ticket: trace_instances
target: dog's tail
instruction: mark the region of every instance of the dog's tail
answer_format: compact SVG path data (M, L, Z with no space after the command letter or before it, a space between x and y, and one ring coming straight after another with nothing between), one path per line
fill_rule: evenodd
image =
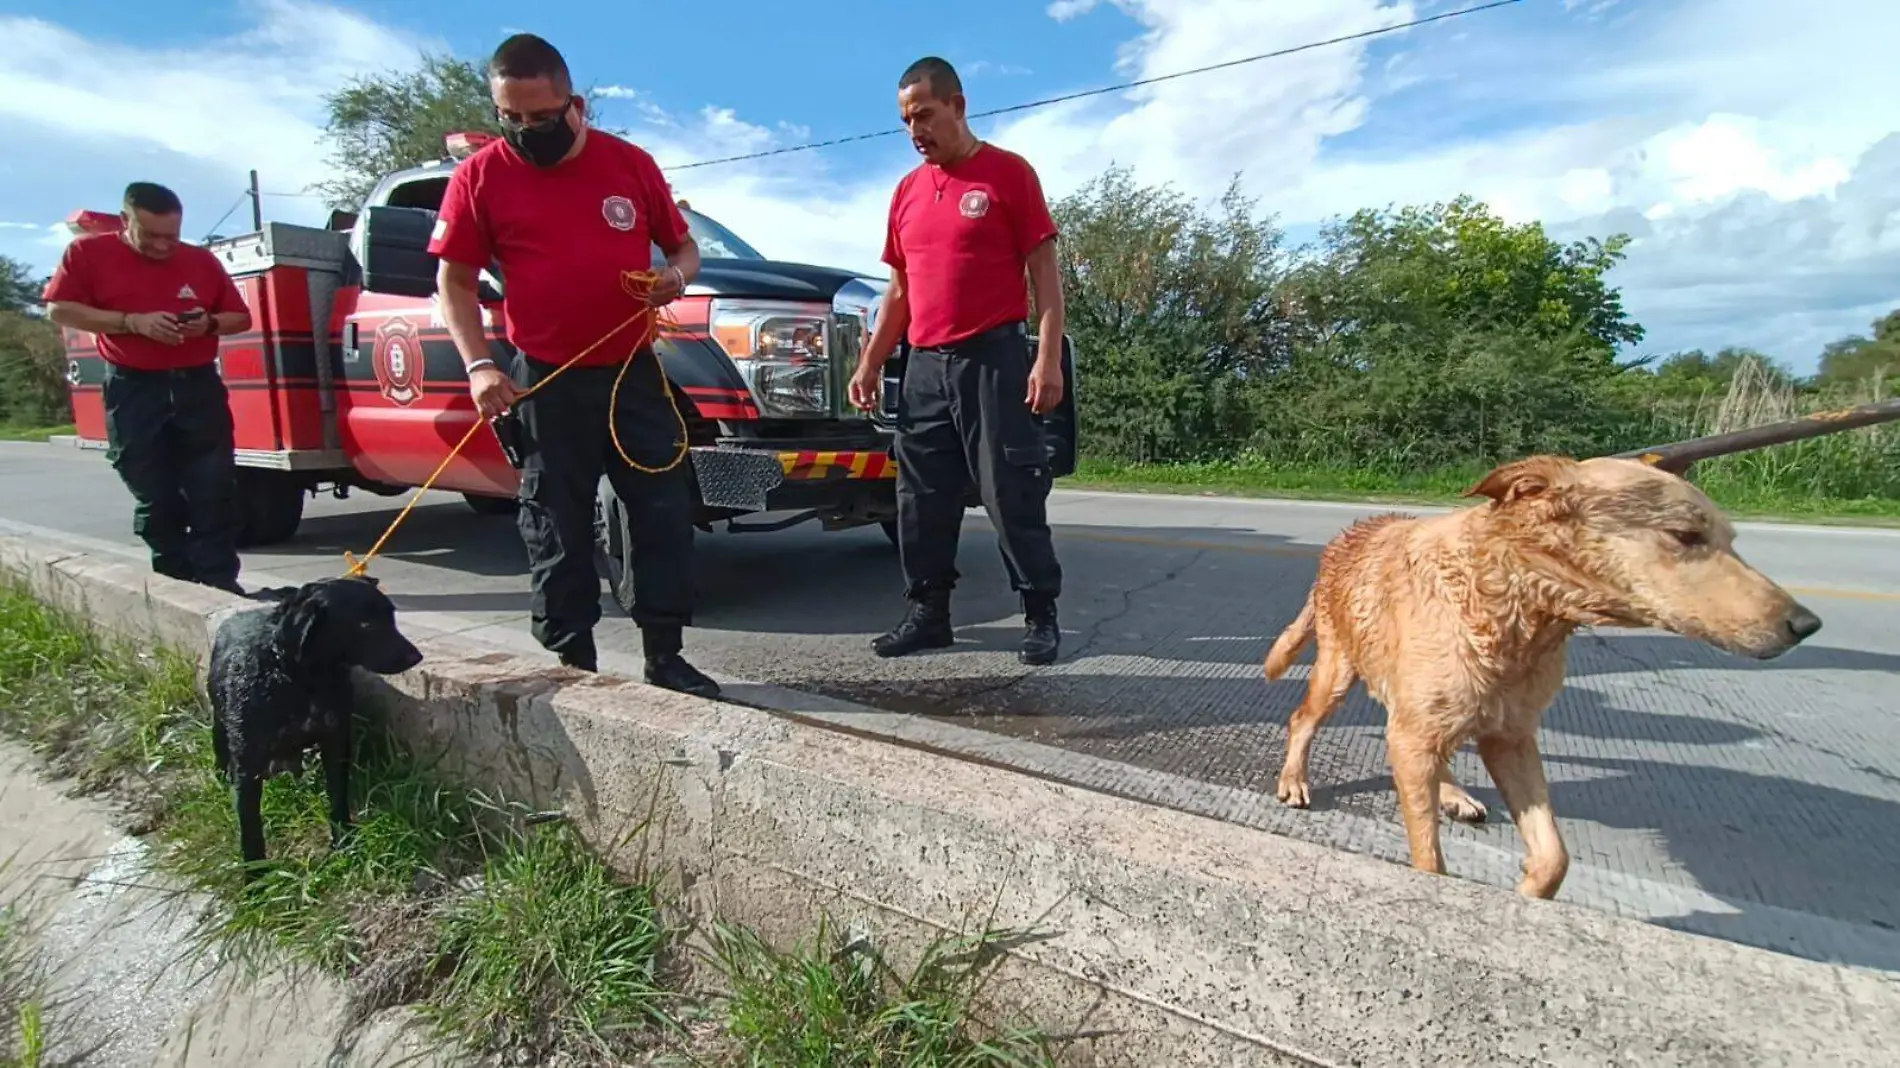
M1315 600L1313 592L1309 591L1307 598L1298 616L1279 636L1265 658L1264 671L1266 678L1273 680L1281 677L1315 634Z

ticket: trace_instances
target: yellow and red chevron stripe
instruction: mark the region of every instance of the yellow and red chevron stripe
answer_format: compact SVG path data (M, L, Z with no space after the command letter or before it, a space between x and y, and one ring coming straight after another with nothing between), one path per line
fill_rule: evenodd
M896 477L897 463L887 453L866 451L797 451L778 453L786 478L791 480L856 479L888 479Z

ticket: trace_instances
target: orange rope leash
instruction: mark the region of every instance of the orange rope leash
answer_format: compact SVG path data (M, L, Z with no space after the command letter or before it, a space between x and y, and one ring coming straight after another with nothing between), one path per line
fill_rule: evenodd
M616 377L610 397L608 419L611 439L619 456L628 466L647 474L660 474L676 468L690 453L689 433L669 380L662 369L661 378L663 389L676 418L679 430L678 451L672 460L664 466L655 468L642 465L629 456L618 435L617 400L622 382L638 351L658 337L659 310L646 305L647 296L659 276L655 271L621 271L622 289L641 304L641 309L561 365L551 374L520 394L517 402L525 400L628 326L645 316L648 321L641 340L631 348ZM344 556L348 567L346 578L366 574L370 560L376 556L407 517L423 493L431 489L450 463L467 445L485 424L478 411L477 419L361 559L346 550Z

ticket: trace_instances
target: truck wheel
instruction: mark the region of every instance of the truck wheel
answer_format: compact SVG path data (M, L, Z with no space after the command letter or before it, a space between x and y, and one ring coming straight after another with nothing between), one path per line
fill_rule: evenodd
M305 499L304 487L283 473L239 467L236 480L236 504L239 515L237 544L241 549L284 543L294 537L301 523Z
M633 572L633 547L625 508L614 493L609 482L603 477L597 491L596 508L596 558L598 568L607 581L616 604L629 615L633 613L636 603Z
M518 499L511 497L504 498L468 493L464 493L463 497L469 508L478 514L488 516L512 515L518 510Z

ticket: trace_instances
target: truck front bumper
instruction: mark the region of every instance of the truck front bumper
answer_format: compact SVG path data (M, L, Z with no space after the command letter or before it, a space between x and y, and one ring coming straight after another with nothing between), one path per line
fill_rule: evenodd
M692 459L701 501L706 507L750 512L859 506L880 499L895 500L896 461L884 450L789 450L718 445L693 448Z

